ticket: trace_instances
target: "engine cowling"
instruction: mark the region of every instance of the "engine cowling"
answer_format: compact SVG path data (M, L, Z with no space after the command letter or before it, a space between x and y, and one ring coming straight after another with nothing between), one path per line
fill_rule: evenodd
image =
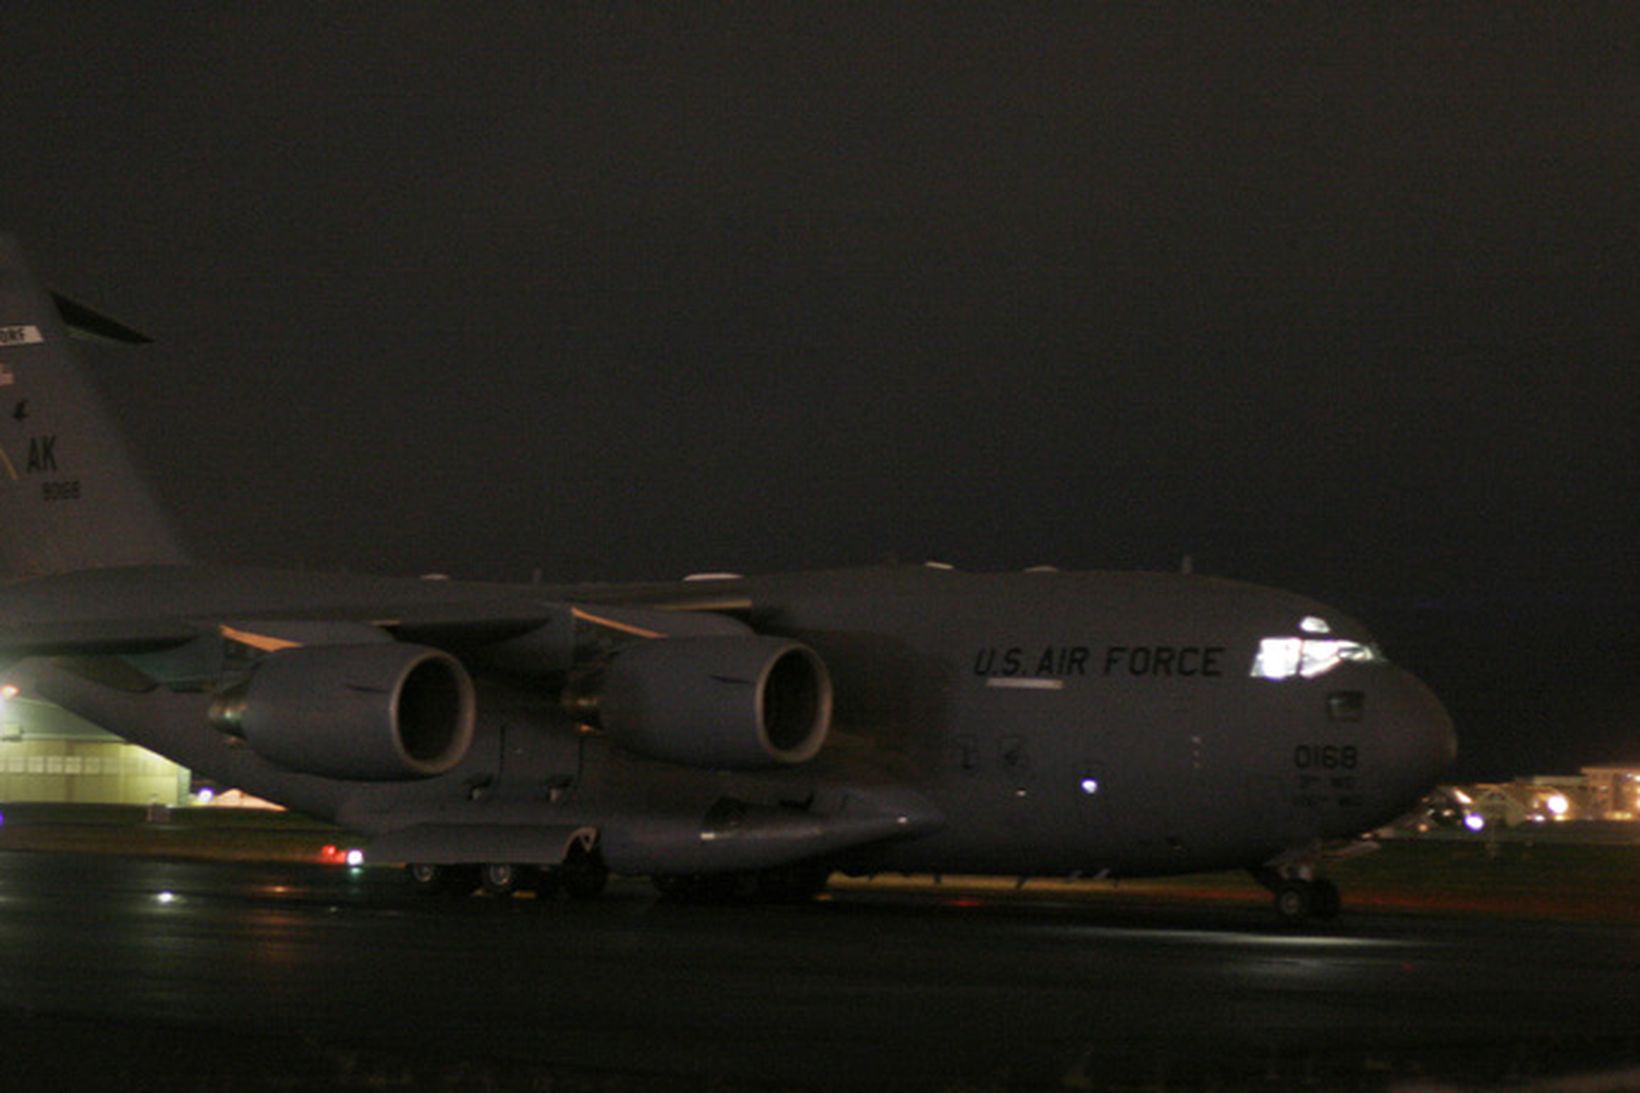
M454 657L431 647L391 642L367 645L297 647L267 655L244 684L212 711L215 724L242 739L261 757L296 772L355 780L403 780L436 776L453 768L465 757L474 736L475 704L471 677Z
M833 694L829 674L819 655L800 643L773 636L655 639L630 645L613 657L605 673L597 714L604 732L618 744L652 758L712 769L756 769L807 762L821 749L830 728Z

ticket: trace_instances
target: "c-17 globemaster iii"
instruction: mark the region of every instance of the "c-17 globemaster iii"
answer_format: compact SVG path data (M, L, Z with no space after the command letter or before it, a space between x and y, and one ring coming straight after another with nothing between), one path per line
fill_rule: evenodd
M811 897L834 871L1125 877L1246 867L1271 888L1285 917L1336 914L1338 890L1315 871L1326 852L1410 809L1455 755L1454 729L1443 707L1411 673L1387 661L1363 626L1339 611L1285 591L1189 574L1037 571L977 574L917 565L627 585L518 586L215 567L188 561L137 474L66 340L71 330L126 331L41 289L10 238L0 238L0 560L0 667L9 683L213 779L366 834L372 860L406 863L413 882L431 889L506 893L525 883L594 896L609 872L650 876L667 893Z

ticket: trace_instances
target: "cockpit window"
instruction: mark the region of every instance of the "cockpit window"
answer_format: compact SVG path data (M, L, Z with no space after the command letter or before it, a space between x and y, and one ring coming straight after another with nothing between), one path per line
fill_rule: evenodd
M1283 681L1295 677L1310 679L1323 675L1343 663L1366 663L1381 662L1385 659L1375 645L1327 637L1283 637L1262 638L1250 672L1253 677Z

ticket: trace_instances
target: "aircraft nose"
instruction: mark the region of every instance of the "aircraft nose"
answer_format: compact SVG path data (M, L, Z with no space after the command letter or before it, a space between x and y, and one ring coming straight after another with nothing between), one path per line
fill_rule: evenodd
M1388 715L1386 723L1394 741L1393 751L1397 778L1412 796L1422 796L1453 763L1457 755L1457 737L1453 721L1442 703L1424 683L1411 673L1395 668L1396 677L1384 696Z

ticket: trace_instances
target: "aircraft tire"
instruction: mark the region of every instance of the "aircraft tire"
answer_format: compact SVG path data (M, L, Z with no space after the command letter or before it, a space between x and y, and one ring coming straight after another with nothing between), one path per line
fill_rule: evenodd
M511 862L486 863L480 867L480 882L483 889L487 894L504 897L511 896L519 885L522 878L523 868Z
M1310 917L1314 911L1316 894L1312 883L1299 880L1291 880L1280 883L1274 890L1274 904L1276 912L1284 922L1291 924L1301 923Z
M406 876L414 892L428 896L445 894L449 889L449 871L447 867L430 863L410 863L405 866Z

